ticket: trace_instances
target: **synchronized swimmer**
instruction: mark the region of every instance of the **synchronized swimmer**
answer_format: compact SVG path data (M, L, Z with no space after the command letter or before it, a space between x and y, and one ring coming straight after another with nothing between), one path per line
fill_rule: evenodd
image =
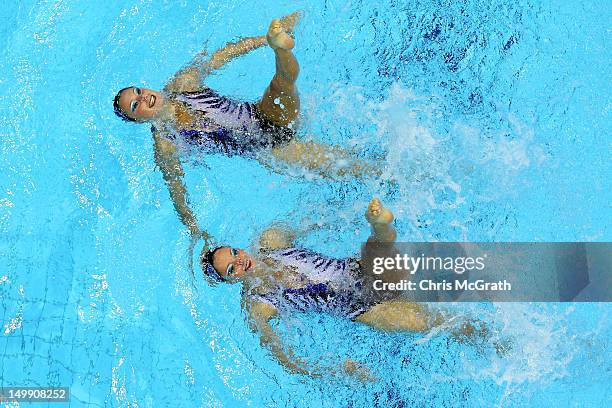
M377 168L357 159L339 147L299 141L296 137L300 104L299 94L295 84L299 73L299 65L292 51L296 42L290 35L300 18L300 13L293 13L279 20L273 20L265 36L247 37L218 50L205 62L201 53L185 68L177 72L165 86L161 92L149 89L132 86L121 89L115 96L114 107L116 115L128 122L147 123L152 125L156 163L161 170L176 210L181 220L195 239L202 234L193 211L189 208L186 189L182 179L184 174L179 155L179 146L183 144L194 146L203 153L244 156L257 159L268 166L270 157L279 162L301 167L325 177L334 176L357 176L380 173ZM276 72L260 101L256 103L236 101L221 95L203 84L204 78L233 59L267 44L275 53Z
M285 314L280 312L305 312L326 313L337 317L350 319L381 331L399 331L424 332L436 327L442 328L446 322L444 316L404 297L402 292L375 289L373 282L381 277L367 272L359 258L335 259L295 244L296 233L286 229L270 228L262 233L254 254L229 246L215 246L208 242L201 251L200 260L203 272L211 282L242 283L242 302L248 314L248 320L252 329L260 335L261 342L283 366L292 372L313 375L321 374L317 369L294 357L291 349L283 347L281 340L272 327L269 321ZM364 248L366 252L370 243L392 245L396 238L396 232L392 224L394 216L377 198L369 203L365 216L371 227L371 235ZM478 325L465 320L450 330L457 336L469 336L478 335ZM355 361L344 365L346 371L358 370Z

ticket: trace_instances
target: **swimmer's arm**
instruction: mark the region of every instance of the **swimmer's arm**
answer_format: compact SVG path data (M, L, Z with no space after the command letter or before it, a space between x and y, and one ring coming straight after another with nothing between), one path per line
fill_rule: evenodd
M208 62L203 66L203 77L208 75L214 70L219 69L233 59L267 44L266 36L246 37L234 43L229 43L222 49L215 51ZM298 12L295 12L281 18L281 24L286 31L291 33L302 15Z
M198 53L187 67L179 71L169 82L165 88L165 92L191 92L199 90L203 87L202 83L204 79L214 71L221 68L233 59L267 44L266 36L245 37L233 43L229 43L224 47L214 52L208 61L203 61L206 55L205 51ZM297 12L286 16L281 19L281 23L287 32L291 32L299 20L300 14Z
M223 48L214 52L210 59L204 62L205 51L198 53L187 67L179 71L168 83L164 89L167 92L194 92L203 88L203 80L213 71L219 69L235 57L242 55L266 44L266 40L265 36L260 36L256 37L249 37L243 38L234 43L230 43Z
M214 70L219 69L235 58L245 54L255 49L263 46L267 44L266 36L256 36L254 37L245 37L234 43L229 43L224 47L214 52L210 59L203 68L205 75L207 75Z
M247 310L249 310L249 324L252 330L259 333L262 346L267 347L280 364L290 372L295 373L309 375L315 377L320 377L325 373L331 375L347 374L355 377L361 381L370 381L375 379L371 374L368 368L357 362L346 358L343 364L337 367L308 367L305 362L295 357L293 351L289 348L285 349L282 345L280 338L274 331L270 324L270 320L278 315L277 310L272 306L268 304L259 302L247 305Z
M154 133L154 139L155 161L162 172L163 177L169 189L172 201L182 223L189 229L192 236L197 237L200 233L196 218L192 211L188 205L187 192L182 179L184 172L176 151L176 146L171 142L163 138L159 133Z
M269 228L262 233L260 239L260 248L270 250L286 248L293 246L296 236L295 232L291 230L283 228Z
M278 312L274 307L268 304L259 302L253 304L248 307L249 313L249 325L251 329L259 334L261 344L268 349L279 363L290 372L300 374L304 374L314 376L319 376L320 374L307 368L303 361L295 357L293 351L289 348L284 348L278 335L274 331L270 324L270 320L277 316Z

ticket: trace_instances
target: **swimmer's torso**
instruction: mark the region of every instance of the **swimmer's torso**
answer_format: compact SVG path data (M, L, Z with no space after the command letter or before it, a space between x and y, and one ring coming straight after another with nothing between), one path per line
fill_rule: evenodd
M245 294L251 301L267 303L279 310L293 310L305 312L322 312L338 316L353 318L367 310L370 306L363 296L363 287L360 278L360 268L358 262L353 259L334 259L306 249L293 247L284 249L269 251L265 252L264 261L268 271L261 277L253 279L244 289Z
M288 141L293 137L293 132L289 129L276 127L263 118L254 103L236 101L222 96L208 88L199 91L171 94L168 98L174 107L175 121L171 129L165 128L163 133L166 138L179 144L184 144L197 147L209 153L217 153L229 156L237 155L252 156L263 149L270 148Z

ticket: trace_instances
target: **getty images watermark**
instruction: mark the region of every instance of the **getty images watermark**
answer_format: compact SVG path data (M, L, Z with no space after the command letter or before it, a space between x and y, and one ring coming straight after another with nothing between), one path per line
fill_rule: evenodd
M454 257L426 256L422 254L416 257L405 254L395 254L395 257L377 257L373 258L372 272L377 276L392 271L405 271L408 275L413 276L419 271L432 273L449 272L456 274L459 278L446 280L421 279L417 280L407 279L402 279L397 282L387 282L382 279L375 279L372 284L374 289L380 291L414 291L418 290L425 291L512 291L512 285L507 279L491 282L481 279L471 281L464 276L465 272L485 270L485 261L488 256L487 253L480 257Z
M362 247L361 264L366 286L378 293L397 294L419 301L523 301L546 302L571 301L612 301L612 247L612 243L414 243L370 243Z

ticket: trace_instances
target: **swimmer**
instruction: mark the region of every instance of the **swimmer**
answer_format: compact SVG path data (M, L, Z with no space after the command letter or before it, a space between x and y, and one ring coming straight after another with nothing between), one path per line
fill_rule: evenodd
M293 13L279 20L273 20L265 36L244 38L213 53L210 59L203 61L203 53L197 55L189 65L175 74L161 92L149 89L132 86L120 90L114 100L115 113L125 121L151 124L154 141L155 160L169 189L172 200L181 220L189 229L193 237L198 237L200 233L195 216L188 205L187 194L182 178L184 174L178 152L178 145L191 145L205 152L256 158L270 166L270 156L278 162L301 166L320 175L356 176L378 170L358 160L352 160L349 154L341 148L296 140L295 135L300 104L296 82L299 71L299 65L292 51L296 41L290 36L300 17L300 13ZM261 100L256 103L234 101L219 94L203 84L203 80L214 71L221 68L234 58L267 44L275 53L276 71Z
M255 254L228 246L219 246L215 248L207 242L200 255L200 261L205 277L213 283L221 282L242 284L242 303L248 313L248 321L251 328L260 335L261 344L269 349L274 357L290 372L320 376L319 370L294 357L292 350L284 348L279 337L274 331L270 321L289 311L326 313L368 325L375 329L388 332L397 331L425 332L444 323L442 314L429 311L425 306L403 299L399 293L385 293L372 290L371 278L361 267L360 260L355 258L335 259L295 245L296 234L285 229L271 228L262 233ZM372 199L364 216L372 228L368 243L388 244L392 246L396 238L396 232L392 224L394 216L378 199ZM343 367L344 372L355 373L361 377L369 377L363 368L348 360ZM469 330L474 328L469 325L459 330Z

